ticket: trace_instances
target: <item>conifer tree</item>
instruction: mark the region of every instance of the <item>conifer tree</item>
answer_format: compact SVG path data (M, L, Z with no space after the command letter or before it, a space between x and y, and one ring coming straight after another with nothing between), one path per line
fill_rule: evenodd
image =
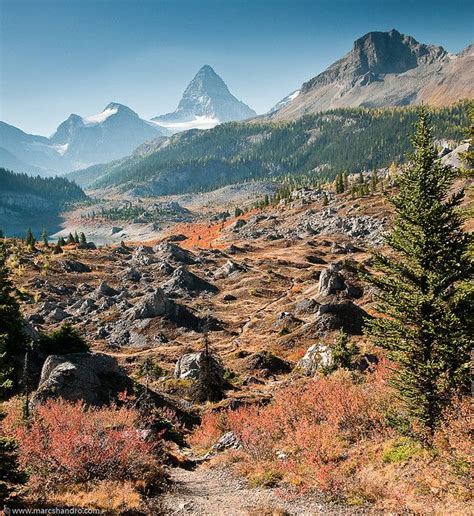
M67 244L69 245L70 244L74 244L75 242L75 241L74 237L72 233L69 233L67 240Z
M329 202L328 197L325 191L323 194L323 206L327 206Z
M75 231L74 236L74 241L75 243L79 243L79 237L77 231Z
M62 237L60 237L58 242L60 246L64 246L66 245L66 241L65 241L64 237L60 236Z
M86 244L87 242L84 232L81 232L80 235L80 243L82 244Z
M473 276L473 265L467 253L473 238L462 230L462 220L457 210L464 196L462 191L449 195L455 176L453 169L442 166L433 143L429 117L426 108L421 107L413 139L414 153L408 157L408 164L398 179L400 189L398 194L390 199L396 213L394 225L386 241L392 252L388 254L374 253L374 269L380 273L367 279L377 289L378 311L383 316L368 323L367 332L375 343L387 349L390 357L396 364L393 383L406 405L408 415L423 430L425 437L430 437L435 429L442 411L455 391L468 391L470 351L472 344L473 289L467 287Z
M32 227L28 228L25 239L25 243L28 247L33 248L34 248L36 241L31 228Z
M48 247L49 243L48 244L48 239L46 229L43 229L42 233L41 234L41 238L44 246L47 247Z
M23 351L25 344L25 338L22 328L22 320L18 303L14 296L14 289L9 277L9 271L6 262L6 250L4 245L0 245L0 334L4 340L3 347L3 351L7 353L6 359L10 354L14 354Z

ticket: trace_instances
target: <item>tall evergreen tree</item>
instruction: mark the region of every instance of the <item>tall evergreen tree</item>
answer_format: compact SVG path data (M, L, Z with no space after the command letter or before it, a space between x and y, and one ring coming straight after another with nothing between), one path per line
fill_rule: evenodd
M70 244L74 244L75 242L75 241L74 237L72 233L69 233L67 240L67 244L69 245Z
M49 243L48 242L48 236L46 230L47 229L43 229L42 233L41 234L41 238L44 246L47 247L48 247Z
M33 234L31 227L29 228L28 228L25 239L25 244L31 248L32 248L35 246L36 240Z
M86 244L87 242L86 237L83 231L82 233L81 231L80 236L80 243L82 244Z
M398 179L400 188L398 194L391 198L396 214L394 225L386 241L391 250L390 254L374 253L374 268L380 273L367 279L378 290L378 311L383 317L372 320L366 330L375 343L388 349L390 357L397 365L394 375L393 383L405 403L409 415L430 437L435 429L441 413L455 390L469 390L469 367L472 338L473 290L466 287L473 276L473 265L467 253L473 238L462 230L462 220L457 210L464 196L463 191L449 195L456 174L452 169L441 165L433 142L429 116L426 108L421 107L413 139L414 153L408 156L408 164Z
M18 303L14 296L14 289L9 277L9 271L6 262L6 249L4 245L0 245L0 334L4 339L4 351L8 354L13 353L17 353L23 350L26 343L22 328L23 328L21 316Z

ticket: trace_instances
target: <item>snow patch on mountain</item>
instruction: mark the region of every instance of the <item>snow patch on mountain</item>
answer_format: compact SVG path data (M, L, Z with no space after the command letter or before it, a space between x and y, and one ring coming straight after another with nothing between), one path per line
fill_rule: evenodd
M88 125L91 124L97 124L102 123L106 120L111 116L117 114L119 108L117 105L113 106L108 105L106 109L101 112L97 114L86 117L82 117L83 122Z
M156 121L152 120L151 122L154 124L167 129L172 132L176 132L183 131L191 129L210 129L214 127L220 123L219 119L215 117L200 116L196 116L192 119L187 121L179 122Z

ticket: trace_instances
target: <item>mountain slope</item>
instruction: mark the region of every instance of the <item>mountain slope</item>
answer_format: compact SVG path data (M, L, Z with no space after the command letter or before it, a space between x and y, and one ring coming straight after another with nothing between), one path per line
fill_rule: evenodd
M52 178L32 177L25 174L18 174L0 167L0 228L9 236L15 236L24 235L27 227L31 227L38 237L43 228L49 228L52 234L59 226L59 212L69 202L81 201L87 198L82 189L76 184L64 178L56 177Z
M174 112L152 118L152 120L173 132L181 131L193 128L207 129L223 122L242 120L256 116L256 112L232 95L224 81L209 65L204 65L188 85L178 106Z
M13 126L0 121L0 138L1 146L7 153L0 153L0 166L8 167L17 162L18 166L15 170L22 172L31 172L31 167L42 169L42 175L61 173L98 163L102 163L121 158L129 154L141 144L160 135L169 134L166 130L153 123L142 119L132 109L117 103L111 103L100 113L85 118L73 113L61 124L50 138L28 134Z
M351 172L387 166L394 160L399 161L410 146L405 136L411 132L416 116L416 109L412 107L386 109L369 109L363 108L341 109L303 117L293 122L278 123L266 121L234 122L220 125L207 131L189 131L177 134L143 154L138 153L128 158L87 171L89 186L97 188L116 186L140 196L172 194L208 190L243 181L276 179L288 175L303 175L332 179L337 172L344 170ZM433 121L436 137L460 141L464 136L461 128L468 124L466 103L460 103L454 106L433 110Z
M438 106L449 104L462 99L474 97L474 53L472 45L457 55L448 54L441 46L418 43L413 37L404 35L395 30L388 32L371 32L356 40L351 51L320 74L303 84L299 95L272 115L277 119L293 119L304 114L317 112L340 107L376 107L405 105L425 103Z
M8 168L16 164L25 164L25 170L17 169L22 172L30 172L32 168L43 175L49 175L56 172L60 172L64 170L64 159L51 144L48 138L41 136L29 134L7 123L0 121L0 146L4 150L0 155L0 165Z
M83 117L73 114L64 122L60 125L49 141L65 150L63 156L72 162L74 168L79 168L87 165L114 160L130 154L137 146L154 137L165 134L165 130L150 122L143 120L131 109L121 104L111 102L101 113L87 117Z

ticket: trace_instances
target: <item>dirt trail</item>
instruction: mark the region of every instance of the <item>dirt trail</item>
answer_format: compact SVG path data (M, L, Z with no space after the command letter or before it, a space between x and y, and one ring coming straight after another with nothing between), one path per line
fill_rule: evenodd
M180 515L184 514L221 516L260 515L311 515L344 514L336 508L302 496L298 501L289 501L277 496L276 490L268 488L250 488L244 480L236 478L226 469L208 469L203 465L192 471L176 468L171 471L171 478L174 484L171 490L164 496L163 507L165 514L173 514Z

